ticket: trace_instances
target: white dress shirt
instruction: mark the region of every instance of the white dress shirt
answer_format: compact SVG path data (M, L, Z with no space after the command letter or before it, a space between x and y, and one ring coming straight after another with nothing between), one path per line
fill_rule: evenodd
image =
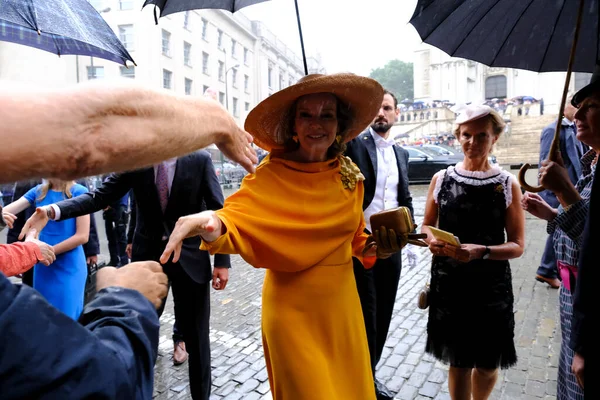
M162 162L166 164L167 170L168 184L169 194L171 193L172 183L173 183L176 167L177 157L166 160ZM54 220L59 220L61 216L61 212L59 207L54 204L50 205L54 209L55 216ZM156 182L157 172L157 164L153 166L154 172L154 176L155 178L154 182Z
M398 196L399 174L396 156L393 146L396 142L391 138L385 139L369 128L369 130L375 142L377 150L377 172L375 193L373 199L364 212L365 221L368 230L372 232L370 221L371 215L381 211L398 207Z

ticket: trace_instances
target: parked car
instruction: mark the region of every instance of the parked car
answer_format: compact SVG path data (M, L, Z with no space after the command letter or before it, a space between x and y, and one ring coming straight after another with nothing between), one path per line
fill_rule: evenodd
M463 154L461 149L445 145L432 145L429 144L421 146L424 148L430 149L435 152L439 155L448 155L452 154L456 155L460 155L462 160ZM497 164L496 156L492 155L488 157L489 164Z
M407 150L409 154L409 169L408 173L409 177L409 183L428 183L437 172L455 164L463 160L462 155L451 154L447 155L439 155L432 150L425 148L409 146L402 147Z

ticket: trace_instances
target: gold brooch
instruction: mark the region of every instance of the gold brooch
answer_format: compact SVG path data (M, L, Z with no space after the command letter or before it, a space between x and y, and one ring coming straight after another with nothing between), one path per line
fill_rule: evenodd
M495 191L499 193L502 193L504 190L504 188L502 184L497 184L495 188Z
M339 156L340 166L340 171L342 183L345 189L354 190L358 181L361 180L361 181L365 179L360 170L352 161L349 157L345 156Z

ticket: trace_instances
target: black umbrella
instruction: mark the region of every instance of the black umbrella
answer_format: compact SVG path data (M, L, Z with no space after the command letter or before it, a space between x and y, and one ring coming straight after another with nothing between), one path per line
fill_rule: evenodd
M512 0L419 0L410 22L416 29L423 41L437 47L452 56L473 60L489 66L517 68L540 72L567 71L567 75L555 133L548 159L556 160L559 148L560 123L572 71L592 72L600 55L599 0ZM524 175L530 165L526 164L520 171L519 178L522 186L530 192L543 191L543 187L532 187L525 182Z
M142 8L150 4L155 5L154 13L156 25L158 22L156 11L157 6L160 10L160 17L179 12L197 9L221 9L229 11L233 13L245 7L264 2L269 0L146 0ZM302 30L298 4L297 0L294 0L301 46L305 75L308 75L307 63L304 46Z
M17 43L47 51L60 55L68 54L81 55L87 55L117 62L126 66L126 61L130 61L135 64L130 55L108 24L87 0L46 0L42 1L26 0L0 0L0 40Z

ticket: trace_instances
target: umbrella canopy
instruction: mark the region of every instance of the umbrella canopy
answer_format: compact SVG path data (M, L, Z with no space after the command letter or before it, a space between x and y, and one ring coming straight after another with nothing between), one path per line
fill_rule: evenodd
M170 14L197 9L221 9L233 12L239 11L241 8L264 2L269 0L145 0L143 7L151 4L155 5L154 14L155 20L158 25L158 19L156 13L156 8L160 8L160 18ZM302 30L298 5L298 1L294 0L301 46L305 75L308 75L308 69L304 46Z
M126 65L126 61L130 61L135 64L132 58L110 27L101 16L87 0L46 0L42 1L26 0L1 0L0 5L0 40L24 45L36 48L60 55L68 54L93 56Z
M517 68L539 72L567 71L573 36L577 24L578 4L572 0L419 0L410 22L416 29L423 41L439 48L451 56L473 60L489 66ZM585 0L579 40L573 65L573 71L584 72L593 72L596 60L600 56L599 44L599 0Z

